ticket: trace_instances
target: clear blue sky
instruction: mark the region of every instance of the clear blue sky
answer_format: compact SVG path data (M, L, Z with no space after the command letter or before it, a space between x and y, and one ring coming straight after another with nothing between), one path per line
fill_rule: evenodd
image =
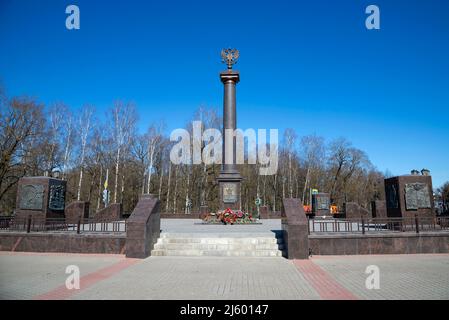
M329 140L342 136L347 137L357 147L365 151L380 171L388 169L394 174L405 174L414 168L431 170L435 188L449 179L449 0L408 1L353 1L349 0L309 1L112 1L0 0L0 81L10 96L25 94L36 97L46 105L61 100L76 109L85 103L95 104L100 118L116 98L136 102L140 116L139 125L142 130L153 121L165 119L168 131L185 125L199 105L222 108L222 87L217 74L226 67L220 63L220 49L229 46L239 48L241 55L237 68L241 73L241 81L238 86L238 127L243 128L295 128L299 136L315 133ZM70 4L77 4L81 12L81 30L70 31L65 28L65 7ZM365 8L370 4L379 5L381 13L381 30L366 30L365 25Z

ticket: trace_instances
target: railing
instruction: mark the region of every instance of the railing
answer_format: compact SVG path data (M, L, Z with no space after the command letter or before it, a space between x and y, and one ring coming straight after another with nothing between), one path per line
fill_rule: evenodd
M0 230L9 230L9 229L11 225L11 220L12 222L13 218L12 216L0 216Z
M312 219L308 219L309 234L314 233L362 233L399 232L414 232L419 233L420 231L431 232L449 230L449 217L416 217L396 218L369 218L347 219L320 219L316 218Z
M80 234L81 233L125 233L127 228L127 220L117 221L99 221L92 219L79 219L78 222L74 223L67 222L65 218L49 218L45 219L39 218L33 218L32 216L26 217L0 216L0 231L23 232L71 232Z

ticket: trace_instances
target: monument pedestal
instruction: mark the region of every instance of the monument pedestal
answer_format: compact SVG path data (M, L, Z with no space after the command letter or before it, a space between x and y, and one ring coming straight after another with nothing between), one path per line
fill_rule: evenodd
M413 218L416 214L420 217L435 217L431 175L404 175L389 178L384 180L386 197L386 201L387 217L400 217Z
M242 178L238 172L234 173L226 173L222 172L219 176L217 180L219 185L220 201L220 210L224 210L228 208L235 210L241 210L241 184Z
M312 211L315 216L330 216L330 195L327 193L317 193L312 195Z
M64 218L65 201L66 181L49 177L40 176L38 177L24 177L19 180L17 196L15 216L21 218L25 218L31 215L35 218L41 219L52 218Z

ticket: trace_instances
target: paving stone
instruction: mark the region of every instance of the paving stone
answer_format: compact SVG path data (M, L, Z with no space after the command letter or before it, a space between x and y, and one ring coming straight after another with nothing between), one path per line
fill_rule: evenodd
M290 260L280 257L223 257L188 257L154 256L141 260L126 259L123 255L100 255L0 252L0 299L34 299L39 297L73 299L191 299L195 300L220 299L240 300L273 299L449 299L449 254L334 256L314 256L308 260ZM215 246L258 246L263 251L266 245L282 245L282 242L245 241L248 236L262 238L276 233L280 226L279 220L269 221L261 225L243 226L238 230L221 226L214 231L203 225L193 225L191 221L163 221L162 226L163 232L182 236L181 242L191 234L197 234L189 244L193 250L203 249L200 245ZM80 267L81 277L81 289L68 292L60 292L68 276L65 272L67 265L76 265ZM380 290L367 289L365 283L368 276L365 272L369 265L378 266L380 271ZM231 244L209 243L200 241L215 231L219 232L223 239L230 238L235 240ZM180 243L169 239L161 239L163 244Z

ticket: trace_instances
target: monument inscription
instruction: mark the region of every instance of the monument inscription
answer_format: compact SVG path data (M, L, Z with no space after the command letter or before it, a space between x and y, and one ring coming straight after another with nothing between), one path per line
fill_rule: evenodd
M227 183L223 184L223 196L222 198L224 203L234 203L238 201L237 186L237 184L233 183Z
M316 194L312 194L312 211L314 215L321 216L325 216L330 214L330 195L327 193L314 193Z
M27 210L43 210L44 186L42 185L38 185L29 184L21 186L19 208Z
M410 183L405 185L405 201L407 210L416 210L420 208L431 208L431 204L429 190L427 184L423 183Z
M329 209L330 205L330 199L327 197L326 197L320 196L322 197L317 197L317 209L320 210L324 210Z
M390 185L386 185L385 189L386 191L386 203L388 208L398 208L398 194L396 185L392 184Z
M60 184L52 184L51 186L50 184L49 201L49 209L52 210L59 211L64 210L65 204L65 189L64 185Z

